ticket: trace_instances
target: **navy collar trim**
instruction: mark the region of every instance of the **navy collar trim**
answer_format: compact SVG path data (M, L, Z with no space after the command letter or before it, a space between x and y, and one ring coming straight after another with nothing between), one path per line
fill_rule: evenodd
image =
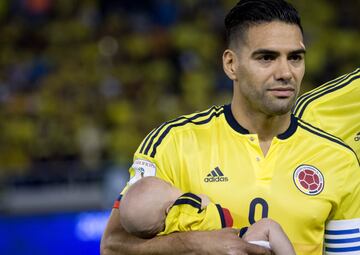
M231 108L231 104L226 104L228 105L224 105L224 112L226 120L232 129L241 134L250 134L250 132L239 124L236 120L232 113ZM292 136L295 132L297 128L298 124L297 118L292 114L291 115L291 120L289 128L288 128L284 133L277 135L277 139L284 140Z
M236 120L232 113L231 106L231 104L226 104L228 105L224 105L224 111L225 117L228 123L232 128L233 129L237 132L243 134L250 134L250 132L239 124Z
M277 135L277 138L281 140L284 140L290 137L296 132L298 124L298 120L292 113L291 115L291 119L290 126L288 128L284 133Z

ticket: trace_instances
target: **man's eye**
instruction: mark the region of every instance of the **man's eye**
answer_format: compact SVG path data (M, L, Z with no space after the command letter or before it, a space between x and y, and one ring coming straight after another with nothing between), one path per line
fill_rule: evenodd
M289 60L297 62L301 61L303 58L303 56L299 55L291 55L290 57L289 55Z
M258 59L261 61L263 61L267 62L275 60L275 56L271 55L262 55L261 57L260 55Z

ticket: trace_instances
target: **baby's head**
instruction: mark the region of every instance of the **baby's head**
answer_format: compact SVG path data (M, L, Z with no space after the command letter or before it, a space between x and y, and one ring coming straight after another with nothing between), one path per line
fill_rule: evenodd
M164 231L166 214L169 208L181 194L181 191L170 184L156 177L144 177L130 186L123 197L120 203L120 220L122 225L127 232L142 238L151 238L163 230Z

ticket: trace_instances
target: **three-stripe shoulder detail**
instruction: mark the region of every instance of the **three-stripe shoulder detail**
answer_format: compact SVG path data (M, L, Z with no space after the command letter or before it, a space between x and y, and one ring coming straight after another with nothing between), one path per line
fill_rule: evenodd
M360 78L360 68L357 68L356 70L351 73L342 76L338 78L328 82L313 90L299 97L296 103L295 107L293 111L296 116L300 118L301 118L307 106L313 101L322 96L340 89L346 86L351 83L355 80Z
M326 132L300 119L298 119L298 126L305 130L323 138L324 138L340 145L350 150L355 156L357 158L357 156L355 152L350 146L345 143L341 139ZM358 159L357 160L359 165L360 165L360 163Z
M174 202L173 206L182 205L186 204L191 206L197 209L198 209L198 213L202 212L201 206L201 202L202 202L201 198L196 195L192 193L186 193L182 195Z
M157 147L159 146L166 136L173 128L186 125L192 123L190 124L200 125L205 124L211 121L215 117L219 117L224 111L223 106L213 106L208 110L190 115L186 115L167 122L165 122L156 129L153 130L145 139L141 145L140 153L153 157L156 155Z

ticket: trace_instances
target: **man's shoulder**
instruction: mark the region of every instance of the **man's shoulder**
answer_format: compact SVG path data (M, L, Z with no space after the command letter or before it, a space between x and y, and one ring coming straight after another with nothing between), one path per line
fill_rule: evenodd
M213 106L205 110L199 111L189 114L183 115L175 119L162 123L156 130L163 135L165 135L171 132L176 133L176 131L196 129L201 126L208 125L214 120L221 116L224 112L224 106Z
M298 133L302 133L299 135L299 139L306 147L310 146L317 149L322 148L327 151L332 152L340 153L344 155L348 155L350 157L357 157L353 149L340 138L329 133L301 119L297 119Z
M181 116L172 120L163 123L149 133L142 143L139 148L140 153L154 157L158 150L166 144L171 141L176 140L180 140L184 141L188 137L193 137L194 134L198 134L200 132L206 132L204 127L208 127L211 128L214 122L223 114L224 110L224 106L213 106L205 110Z
M345 74L322 85L310 91L305 93L298 98L295 106L293 110L294 115L300 118L302 118L306 111L310 111L312 109L328 103L339 106L345 103L346 104L353 100L351 98L355 98L354 92L360 92L360 68L358 68L352 72Z

